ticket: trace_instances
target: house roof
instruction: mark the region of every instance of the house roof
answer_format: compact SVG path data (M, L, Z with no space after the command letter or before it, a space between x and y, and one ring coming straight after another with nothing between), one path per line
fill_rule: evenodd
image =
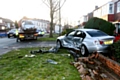
M3 21L5 22L14 23L12 20L8 19L5 19L4 17Z
M14 23L12 20L5 18L0 17L1 20L2 18L3 22Z

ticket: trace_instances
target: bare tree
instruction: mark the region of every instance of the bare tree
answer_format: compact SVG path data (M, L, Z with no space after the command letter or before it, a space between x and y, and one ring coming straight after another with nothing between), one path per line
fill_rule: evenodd
M45 5L47 5L47 6L50 10L50 20L51 18L50 25L50 33L49 37L53 37L52 31L53 31L54 22L54 18L55 12L59 11L65 2L66 0L61 1L63 0L42 0ZM59 4L62 3L62 5ZM60 15L60 14L59 13L59 15Z

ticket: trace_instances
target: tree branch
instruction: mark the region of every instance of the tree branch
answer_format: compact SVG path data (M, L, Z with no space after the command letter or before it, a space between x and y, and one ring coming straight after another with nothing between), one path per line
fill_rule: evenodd
M60 8L61 10L61 8L64 4L66 1L67 0L64 0L63 4L57 9L56 8L55 12L59 10ZM61 4L61 1L60 2Z
M49 6L50 3L49 0L44 0L41 1L46 5L46 6L50 8L50 4ZM49 3L47 5L46 1Z

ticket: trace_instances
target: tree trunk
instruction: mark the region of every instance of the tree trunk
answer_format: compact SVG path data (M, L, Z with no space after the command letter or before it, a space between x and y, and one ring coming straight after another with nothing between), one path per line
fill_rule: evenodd
M53 24L53 20L51 20L50 25L50 32L49 37L53 37L52 30Z
M50 0L50 16L51 20L50 25L50 32L49 37L53 37L52 31L53 29L53 16L54 14L53 9L52 0Z

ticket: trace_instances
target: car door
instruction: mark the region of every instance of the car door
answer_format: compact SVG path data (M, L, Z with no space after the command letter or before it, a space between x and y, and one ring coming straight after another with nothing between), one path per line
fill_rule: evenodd
M65 46L68 47L73 47L73 38L75 34L76 31L73 31L67 34L66 35L65 40L64 38L65 44Z
M78 30L77 32L76 30L75 36L73 38L74 47L79 48L84 38L83 32Z

